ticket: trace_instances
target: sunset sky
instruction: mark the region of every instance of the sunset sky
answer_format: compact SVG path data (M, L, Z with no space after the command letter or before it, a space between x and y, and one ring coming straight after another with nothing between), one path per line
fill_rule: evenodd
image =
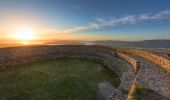
M0 0L0 40L31 39L44 40L48 39L73 40L131 40L129 41L138 40L161 39L170 39L170 0ZM26 36L22 34L27 33Z

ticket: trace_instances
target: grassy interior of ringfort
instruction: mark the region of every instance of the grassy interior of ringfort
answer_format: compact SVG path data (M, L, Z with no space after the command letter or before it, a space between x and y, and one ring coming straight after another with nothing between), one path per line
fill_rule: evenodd
M34 62L27 64L17 65L9 68L1 72L0 73L0 99L9 100L54 100L58 99L67 100L97 100L98 98L98 84L103 81L107 81L111 83L113 86L117 87L120 83L119 76L114 73L114 72L100 64L94 61L83 59L73 58L75 59L67 58L59 58L61 59L50 60L46 60L42 61Z

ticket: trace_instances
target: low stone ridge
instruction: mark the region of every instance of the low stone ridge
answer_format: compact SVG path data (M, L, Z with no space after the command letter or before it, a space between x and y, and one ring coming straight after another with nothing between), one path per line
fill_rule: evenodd
M138 50L127 50L128 53L135 54L140 56L146 59L147 60L151 61L158 65L164 69L169 73L170 73L170 60L169 60L165 58L152 53L144 51Z
M170 60L170 50L163 48L159 49L144 49L144 51L146 51L150 53L154 54L158 56L163 57L169 60Z
M136 63L137 61L135 59L128 56L122 53L118 52L117 51L117 56L123 59L124 59L132 65L134 69L134 72L137 68L136 67Z

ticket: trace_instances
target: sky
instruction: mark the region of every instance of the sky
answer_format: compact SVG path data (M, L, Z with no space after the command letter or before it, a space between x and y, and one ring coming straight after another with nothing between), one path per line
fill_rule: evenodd
M23 27L27 27L34 31L36 37L35 39L72 40L114 40L135 41L139 40L162 39L170 39L170 0L0 0L0 39L3 40L7 39L10 40L14 39L14 34L15 36L17 30L21 30Z

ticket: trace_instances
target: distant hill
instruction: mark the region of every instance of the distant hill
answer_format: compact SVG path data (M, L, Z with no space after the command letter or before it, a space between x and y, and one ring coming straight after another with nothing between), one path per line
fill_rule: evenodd
M54 41L45 42L42 44L49 45L80 45L81 43L81 41L77 40L52 40Z
M109 40L107 41L94 41L95 44L102 45L106 45L116 47L131 47L146 48L170 48L170 40L151 40L137 41L130 42L128 41L115 41Z
M152 40L136 41L117 41L111 40L95 41L86 41L70 40L62 40L60 41L54 41L43 43L45 44L49 44L50 46L50 44L54 45L52 44L56 45L54 44L58 45L62 44L73 45L82 45L80 44L87 45L104 45L116 47L132 48L170 48L170 40Z

